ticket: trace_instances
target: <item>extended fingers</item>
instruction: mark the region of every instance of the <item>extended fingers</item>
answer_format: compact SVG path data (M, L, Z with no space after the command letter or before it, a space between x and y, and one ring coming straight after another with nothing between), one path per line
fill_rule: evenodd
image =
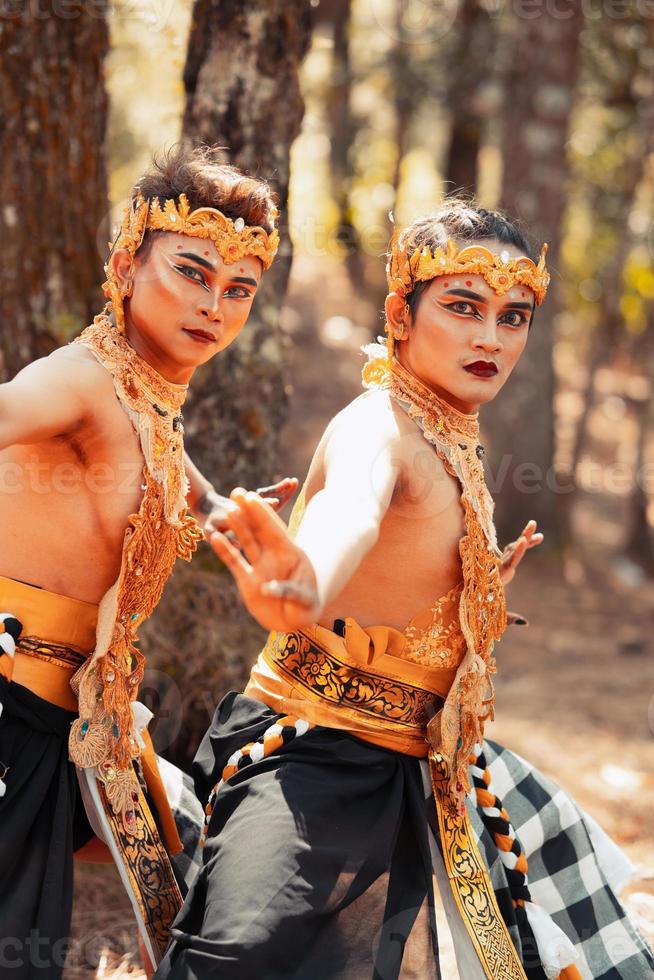
M225 535L220 532L212 532L209 536L209 542L214 551L227 567L234 577L239 585L248 577L251 572L251 567L239 550L228 539Z
M257 494L262 497L269 498L286 498L297 489L298 482L297 478L286 477L275 484L257 489Z
M239 507L235 507L229 514L227 519L230 528L237 538L247 558L251 564L255 564L259 559L261 555L261 549L250 526L249 513Z
M214 531L226 532L229 526L228 521L228 515L237 510L236 506L231 500L225 499L220 508L214 507L209 514L206 526L207 533Z
M540 532L536 532L537 524L536 520L530 520L525 527L522 534L527 540L530 548L542 542L545 536Z
M513 547L510 553L505 560L505 567L510 568L515 567L520 561L526 552L528 545L527 539L522 535L517 541L513 543Z
M232 499L247 516L248 525L258 542L263 546L270 546L284 542L288 539L288 533L286 525L276 514L269 504L254 492L233 491Z
M525 617L518 613L507 611L507 625L517 625L528 626L529 624L528 620Z

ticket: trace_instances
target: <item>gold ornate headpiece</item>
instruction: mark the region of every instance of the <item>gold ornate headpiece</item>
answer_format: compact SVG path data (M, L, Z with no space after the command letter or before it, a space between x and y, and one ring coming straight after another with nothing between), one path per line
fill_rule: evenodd
M438 246L433 252L428 245L414 246L413 238L409 237L404 240L401 232L395 231L390 242L386 271L389 292L395 292L405 300L419 282L428 281L439 276L450 275L480 274L498 295L503 295L516 285L522 285L533 290L536 306L544 301L550 279L544 260L549 246L544 243L537 263L526 256L512 258L507 249L496 253L481 245L468 245L460 249L455 238L448 238L444 246ZM387 344L386 357L381 356L383 348L375 343L363 348L369 359L362 372L364 385L378 384L389 377L394 357L395 335L386 322ZM408 332L408 307L405 307L405 323L404 330Z
M263 227L246 225L242 217L232 220L216 208L204 207L191 210L187 197L183 192L177 201L168 198L161 207L158 197L148 202L139 196L124 210L120 231L115 241L109 245L112 252L118 249L126 249L133 257L142 243L146 230L167 231L212 240L225 263L230 264L249 254L260 259L265 270L272 264L279 245L279 235L276 229L269 233ZM131 294L131 284L121 285L107 263L105 267L107 279L103 286L104 293L111 300L118 330L124 330L124 299Z
M444 246L439 246L433 251L426 245L414 247L411 239L403 243L401 234L396 231L391 240L386 270L389 292L395 292L405 297L413 290L418 282L430 280L438 276L451 275L480 274L498 295L503 295L515 285L522 285L531 289L534 293L536 305L540 305L544 300L550 279L545 263L548 246L544 244L537 264L526 256L512 258L507 249L496 253L483 246L475 244L460 249L455 238L448 238Z

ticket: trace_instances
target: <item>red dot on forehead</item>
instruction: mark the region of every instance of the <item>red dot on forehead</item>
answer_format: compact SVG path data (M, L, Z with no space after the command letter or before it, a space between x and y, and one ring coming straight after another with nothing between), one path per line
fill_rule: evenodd
M209 256L210 254L210 252L208 251L203 252L204 256Z
M177 248L177 250L181 250L183 246L182 245L178 245Z
M445 282L444 284L445 288L448 288L449 286L449 282Z
M466 284L467 287L471 287L473 285L472 281L468 280L467 279Z

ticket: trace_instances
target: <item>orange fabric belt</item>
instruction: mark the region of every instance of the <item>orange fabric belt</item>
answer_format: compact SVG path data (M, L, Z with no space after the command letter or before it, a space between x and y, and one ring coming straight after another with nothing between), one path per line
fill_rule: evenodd
M95 647L98 605L59 595L0 575L0 612L11 612L22 624L23 628L14 658L0 656L0 672L8 679L27 688L47 701L69 711L77 711L77 699L70 685L71 677ZM143 732L145 746L141 758L148 790L156 806L168 852L179 853L183 849L163 784L149 733ZM97 860L101 853L89 850L89 859Z
M75 711L77 707L76 697L70 687L70 679L75 671L94 648L98 609L97 605L59 595L0 576L0 611L11 613L22 622L23 629L13 662L8 656L0 658L3 674L51 703L67 710Z
M251 673L245 694L261 700L276 711L299 716L315 724L347 731L366 741L416 757L425 757L428 753L426 730L428 722L441 707L455 676L456 668L440 669L417 664L398 656L405 642L404 634L390 627L375 626L364 629L353 619L347 618L343 637L323 627L315 625L294 633L271 633Z

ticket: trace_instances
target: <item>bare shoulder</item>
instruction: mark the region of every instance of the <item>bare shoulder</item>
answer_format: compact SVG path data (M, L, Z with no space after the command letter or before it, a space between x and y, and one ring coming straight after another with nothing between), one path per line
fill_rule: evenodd
M109 374L90 350L82 344L71 343L57 349L50 354L48 359L63 370L68 370L73 375L79 374L82 379L93 377L97 379L103 377L110 378Z
M371 459L380 459L382 455L396 466L401 474L408 476L418 466L424 470L426 453L434 470L443 470L443 463L427 444L419 427L388 390L376 389L365 392L355 399L332 420L333 429L328 444L329 455L337 454L359 459L363 463Z
M325 433L331 441L335 439L349 443L375 443L378 448L381 443L394 441L403 434L401 411L388 391L380 389L370 389L357 397L342 409L331 421Z
M81 395L85 392L91 393L95 386L97 395L97 386L102 383L102 376L107 374L98 363L92 364L85 359L70 355L68 347L63 347L26 365L12 380L7 383L7 387L17 392L30 391L35 395L46 396L48 392L65 393L72 395Z
M382 449L400 435L391 398L387 392L371 389L356 397L331 419L324 431L313 456L306 479L306 494L308 499L324 486L325 481L327 452L332 460L335 456L344 461L355 459L362 461L369 456L376 457Z
M113 401L113 378L88 348L78 344L69 344L56 350L45 359L49 362L49 369L54 376L58 376L63 380L82 397L91 397L98 408L105 397Z

